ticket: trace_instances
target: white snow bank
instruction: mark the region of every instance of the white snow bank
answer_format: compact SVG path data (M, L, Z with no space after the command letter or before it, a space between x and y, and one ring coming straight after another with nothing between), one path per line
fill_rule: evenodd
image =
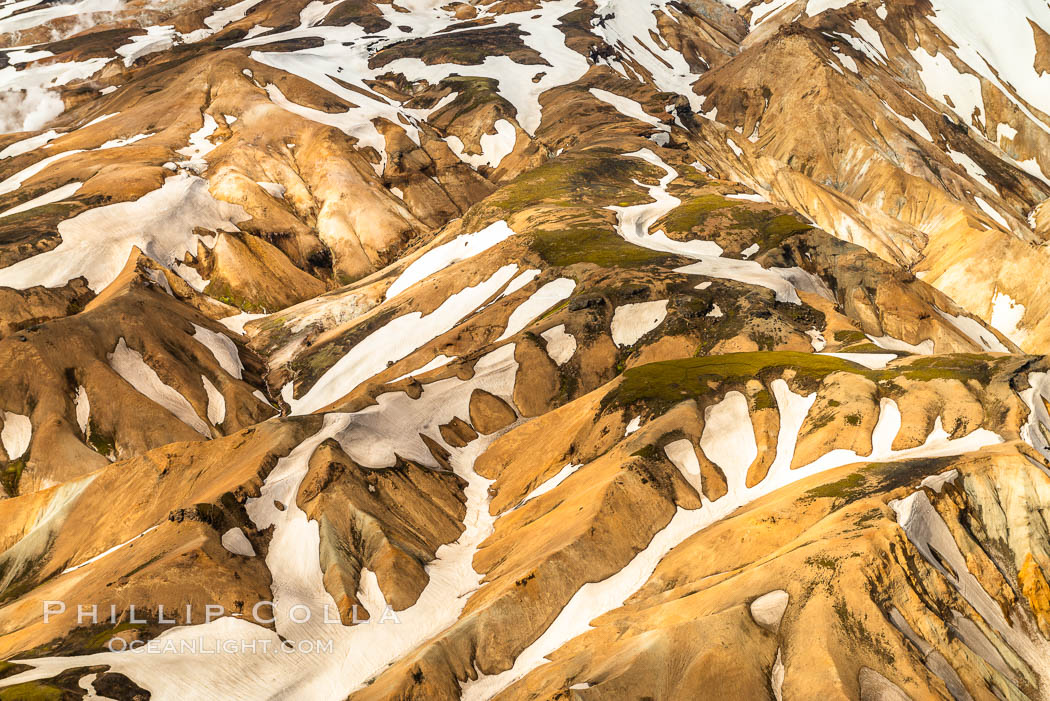
M482 134L479 140L482 154L466 154L464 145L461 139L451 134L445 139L453 153L461 160L476 168L483 166L498 168L503 159L512 153L516 143L517 133L512 123L504 119L499 119L494 124L495 134Z
M256 553L251 543L239 527L234 527L226 531L221 538L221 543L225 549L234 554L249 557L254 557Z
M175 151L186 158L184 164L196 172L202 172L208 167L204 157L218 146L209 140L218 128L218 123L212 115L204 113L203 118L203 123L200 129L190 134L189 139L189 145Z
M81 188L82 182L72 182L69 183L0 213L0 218L20 213L36 208L64 200L76 193Z
M361 383L384 369L388 362L400 360L431 340L450 329L463 318L476 309L510 280L518 270L517 265L511 264L502 267L486 280L453 294L431 313L425 316L418 312L412 312L396 318L364 338L325 372L300 399L292 397L292 386L289 382L282 391L282 396L291 407L293 414L311 413L346 395Z
M935 311L943 318L984 350L990 352L1008 353L1009 349L991 332L974 319L963 315L953 315L945 312L935 306Z
M820 280L800 268L765 268L755 261L716 257L699 257L698 262L675 269L675 272L731 280L767 288L773 291L777 301L801 304L797 289L826 296L825 292L826 288Z
M124 66L129 67L140 57L153 53L164 51L172 47L179 34L172 25L157 25L146 28L146 33L132 37L128 43L117 48L116 53L123 58Z
M99 292L117 278L133 248L137 246L150 257L164 265L171 265L188 253L196 253L196 242L202 238L194 229L236 231L236 223L248 218L242 207L217 200L209 193L207 180L186 174L179 174L166 179L162 187L134 201L117 203L88 210L57 225L63 241L55 248L0 270L0 285L23 289L34 286L58 287L79 276L85 276L92 291Z
M109 354L108 358L113 369L137 391L167 410L177 418L207 438L211 435L208 425L196 413L189 401L175 389L164 383L153 369L147 364L140 353L128 347L121 336L113 353Z
M1023 342L1028 333L1021 328L1026 310L1025 305L1014 301L1009 295L997 290L993 299L992 311L990 325L1016 343Z
M589 92L599 100L612 106L623 115L647 124L662 131L670 131L670 127L662 123L659 119L648 114L637 101L620 95L596 88L590 88Z
M206 392L208 402L206 411L209 422L214 426L218 426L225 420L226 408L225 400L222 394L206 376L200 375Z
M29 447L32 435L32 425L28 416L7 411L3 411L3 427L0 431L0 441L9 460L15 460L23 456Z
M534 499L554 489L584 465L581 464L568 463L556 474L542 483L529 493L520 503L517 508Z
M78 426L86 438L89 429L90 415L90 401L85 387L79 384L74 398L75 412Z
M701 468L692 442L688 439L680 439L666 445L664 449L665 455L676 467L684 478L694 489L704 504L709 503L702 490L702 479Z
M521 331L539 315L566 299L571 295L576 286L576 282L568 278L558 278L542 286L512 312L508 319L506 328L496 342L507 339Z
M223 334L211 331L194 323L194 338L208 349L222 368L236 379L242 379L243 367L236 344L229 338Z
M760 596L753 601L750 606L750 612L754 620L762 627L773 632L777 631L790 599L788 592L781 589L776 589Z
M933 339L926 339L918 344L910 344L901 340L888 335L877 337L866 334L867 338L874 344L879 347L887 350L904 352L916 354L928 355L933 354L935 345Z
M724 196L727 199L764 203L768 200L763 196L756 193L737 193L733 194L728 194Z
M263 190L276 199L280 200L284 198L286 191L286 187L278 183L262 181L258 181L256 184L260 186Z
M615 308L611 324L612 339L615 345L622 347L634 345L643 336L651 331L661 324L667 315L668 299L624 305Z
M419 282L451 265L472 258L516 234L505 221L500 220L475 233L461 235L452 240L431 249L408 265L386 292L386 299L392 298Z
M945 484L954 483L959 476L959 472L954 468L943 473L926 477L921 481L920 486L928 488L939 494L943 489Z
M842 359L875 370L884 369L888 363L898 358L897 354L863 353L833 353L827 352L819 354Z
M268 314L262 314L244 312L217 320L228 329L243 336L245 324L252 320L265 317Z
M704 426L700 446L707 458L721 468L727 480L739 480L741 483L749 468L758 456L758 450L753 427L750 419L747 399L740 391L730 391L719 403L706 407L704 415Z
M546 343L547 353L558 366L564 365L574 354L577 348L577 342L574 336L566 332L565 324L561 324L547 330L540 334Z
M44 146L60 135L58 131L50 130L13 143L1 150L0 151L0 160L24 154Z
M79 564L63 570L61 574L65 574L76 571L84 567L94 563L111 554L129 545L156 529L159 526L153 526L140 534L89 559Z

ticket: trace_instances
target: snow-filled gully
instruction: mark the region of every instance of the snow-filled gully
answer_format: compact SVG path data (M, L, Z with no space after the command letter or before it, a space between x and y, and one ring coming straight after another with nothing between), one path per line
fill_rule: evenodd
M1040 636L1030 633L1035 624L1021 611L1016 611L1008 618L997 601L989 594L968 567L967 560L943 518L934 506L927 492L920 489L903 498L889 503L902 530L918 551L945 579L1002 640L1023 660L1037 677L1045 700L1050 696L1045 690L1050 684L1050 673L1047 669L1047 661L1050 657L1050 645ZM1050 460L1050 418L1045 403L1050 397L1050 373L1034 372L1028 375L1029 388L1020 392L1019 396L1029 409L1028 419L1020 431L1020 437L1042 455L1046 460ZM960 474L953 470L937 478L924 480L922 486L940 494L945 483L957 480ZM1050 475L1050 471L1032 458L1031 463Z
M650 234L651 228L657 221L680 205L682 201L667 192L667 186L678 177L678 173L648 148L625 155L639 158L663 170L664 174L656 185L647 185L636 180L635 184L646 189L653 202L625 207L615 206L607 207L617 214L616 232L630 243L653 250L682 256L698 262L676 269L675 272L737 281L773 290L778 301L800 304L798 289L834 299L821 280L800 268L765 268L755 261L726 258L722 257L723 249L714 242L701 240L689 241L677 241L668 237L662 229Z
M924 444L914 449L894 451L891 445L901 426L901 416L894 401L887 399L881 401L879 418L872 435L873 450L869 456L860 456L852 451L840 449L833 450L807 465L794 469L790 467L799 432L816 395L802 396L791 391L785 381L779 379L770 384L781 416L776 455L765 479L753 487L746 487L746 472L758 451L746 402L738 392L729 392L721 402L707 409L701 445L709 459L721 468L727 479L728 494L712 502L702 496L703 507L695 510L678 509L669 524L618 573L602 581L583 585L544 633L518 656L512 668L500 674L484 676L463 685L463 699L473 701L488 699L546 662L545 657L590 628L590 621L620 606L649 579L661 559L671 550L692 535L727 516L740 507L781 488L815 474L862 460L892 460L960 454L1002 441L999 436L982 428L958 439L951 439L938 421ZM696 459L673 449L668 454L690 484L700 484L692 466Z
M437 427L457 415L467 415L471 392L479 388L511 400L517 368L513 344L506 344L478 360L472 380L449 378L425 385L418 400L398 391L381 395L378 404L352 414L327 414L322 429L279 461L263 485L260 496L247 502L248 515L259 529L274 528L266 563L271 572L276 632L234 616L169 630L156 639L164 654L106 653L76 657L26 660L34 668L3 681L4 686L48 677L72 666L107 664L151 691L155 699L204 698L217 687L235 699L332 699L345 697L393 662L453 624L482 579L471 567L475 550L491 533L496 519L489 514L489 481L473 471L473 462L499 434L479 438L463 449L450 448L452 467L467 482L465 528L458 541L441 547L427 569L430 580L416 604L397 614L398 624L384 616L382 594L366 573L362 577L362 596L373 622L346 627L338 622L334 600L324 589L319 558L319 527L295 503L313 451L325 440L334 437L357 463L376 468L392 464L396 456L431 463L429 451L418 435L439 435ZM463 686L464 699L486 699L544 663L547 655L588 629L590 620L619 606L649 578L662 557L688 537L756 499L808 476L861 460L892 460L964 453L1002 440L983 428L959 439L950 439L938 421L922 447L896 452L891 447L902 421L894 401L883 399L869 457L837 449L798 469L789 469L799 431L816 395L795 395L781 379L770 385L781 415L777 452L766 478L753 488L745 487L746 471L758 451L746 403L738 392L728 392L721 402L707 409L700 447L726 474L729 493L713 502L705 498L699 510L678 509L669 524L619 572L603 581L583 585L546 631L520 654L512 668L498 675L484 676ZM282 641L333 640L331 652L276 652ZM226 641L255 641L255 648L219 655L179 648L185 644L214 649ZM691 485L702 487L691 458L679 449L667 453ZM580 466L570 465L558 477L573 472ZM554 489L561 480L555 480L541 489ZM307 611L311 620L298 624Z
M574 0L549 0L522 12L494 13L478 7L490 27L515 25L528 28L521 39L548 61L543 70L532 64L518 64L505 55L488 56L481 64L427 63L416 57L403 57L377 68L370 66L370 58L379 50L400 41L442 33L446 36L468 30L456 27L456 15L442 8L447 4L433 0L406 0L396 5L376 4L392 24L377 34L369 34L359 25L335 26L312 26L309 17L292 30L256 37L236 43L230 48L261 46L284 40L308 37L323 41L320 47L288 52L252 51L251 59L298 76L357 106L342 113L329 113L299 105L287 99L275 85L266 86L272 102L307 119L333 126L358 139L360 147L373 146L381 157L375 168L381 175L386 161L385 140L372 121L381 118L402 126L410 139L419 144L418 122L443 105L439 103L430 109L413 109L390 103L374 95L367 82L388 71L404 74L411 81L427 80L434 85L452 75L471 75L496 79L498 93L515 107L517 125L532 136L543 118L539 98L546 91L576 81L585 74L589 66L586 57L566 46L559 19L577 8ZM494 167L514 148L515 132L510 121L500 120L492 126L495 134L481 137L483 153L474 157L464 152L461 141L452 135L448 144L461 160L475 166L485 163ZM357 90L345 87L348 82Z
M51 677L70 667L103 664L130 677L153 694L152 699L212 698L217 688L229 699L343 699L386 667L455 622L471 593L480 586L481 578L471 565L479 544L491 534L495 518L488 513L490 481L473 471L473 462L502 432L478 438L462 450L449 447L454 471L467 482L465 528L458 541L441 546L427 569L430 581L414 605L397 613L395 622L371 573L363 572L360 598L370 613L370 622L346 627L339 622L334 600L324 589L319 559L320 527L297 506L296 497L314 451L324 440L334 437L357 462L377 469L392 464L395 454L432 463L418 434L439 435L435 427L457 415L467 415L471 393L479 388L511 401L517 367L513 344L507 344L481 358L475 365L475 376L467 382L454 377L426 385L419 399L413 400L403 393L381 395L379 404L353 414L327 414L322 428L278 462L265 481L259 497L246 502L248 515L259 529L274 528L265 564L271 571L276 632L237 617L225 617L203 624L172 628L155 640L164 653L109 652L83 656L24 660L34 668L3 680L4 686ZM331 651L279 651L282 639L293 643L332 640ZM218 649L232 641L238 646L236 652L202 653L199 648ZM255 644L255 650L240 648L241 641ZM199 651L179 648L193 642ZM262 617L270 616L270 608L262 609Z

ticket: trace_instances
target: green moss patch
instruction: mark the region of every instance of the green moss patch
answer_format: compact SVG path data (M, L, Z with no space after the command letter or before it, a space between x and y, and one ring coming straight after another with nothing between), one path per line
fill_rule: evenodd
M264 307L256 302L240 296L235 293L227 284L215 282L211 282L205 289L203 293L225 304L236 307L245 312L254 313L263 313L266 311Z
M648 364L626 370L622 384L603 398L603 405L628 406L639 401L667 405L708 394L725 382L742 382L765 375L780 375L786 368L796 369L796 378L817 381L834 372L864 372L864 369L839 358L808 353L783 351L774 352L737 353L676 360Z
M958 354L917 358L911 365L881 370L871 370L840 358L804 352L778 351L726 354L652 363L629 369L624 374L623 382L603 399L601 408L629 406L637 402L644 402L653 409L666 408L686 399L700 397L713 392L722 392L725 384L742 384L751 379L769 381L782 376L785 370L795 370L794 383L813 389L828 375L835 372L847 372L865 377L892 390L894 380L900 378L923 382L937 379L976 380L986 386L996 376L998 359L975 354Z
M534 232L529 245L551 266L567 266L579 263L591 263L604 267L635 267L663 262L672 256L630 244L609 228L583 226L566 229Z
M96 666L88 667L83 666L70 669L50 678L16 685L0 689L0 701L71 701L83 698L85 692L79 686L79 680L86 675L94 673L98 674L106 671L109 667L103 666Z
M705 194L685 201L662 219L661 223L668 231L681 233L689 231L704 219L712 212L732 207L737 203L716 194Z
M839 330L834 333L833 337L836 342L844 344L851 344L862 343L868 341L867 336L862 332L858 330Z
M835 499L836 508L879 494L883 494L912 484L921 477L942 472L950 466L956 458L952 456L926 458L880 463L869 463L856 471L838 480L820 485L807 491L803 497L808 500L821 499Z
M101 455L109 457L116 457L116 448L114 438L100 430L93 420L89 422L88 441L92 448Z
M79 698L70 691L39 681L34 681L0 689L0 701L62 701Z
M0 471L0 483L7 495L12 497L17 496L21 476L26 464L27 454L18 459L10 461Z
M14 663L0 660L0 680L31 669L28 665Z
M915 381L928 381L938 379L974 380L986 385L997 372L1000 362L1010 358L995 358L973 353L959 353L949 355L916 357L905 367L900 369L900 375Z
M661 228L669 233L686 234L698 229L705 230L722 244L730 245L733 240L746 239L750 243L757 243L763 251L780 247L786 238L811 230L812 226L789 214L779 213L768 208L753 207L736 200L731 200L716 193L707 193L687 199L683 198L683 203L656 223L655 228ZM718 218L707 225L707 219L713 215Z
M568 207L580 207L588 204L628 206L651 201L649 197L634 184L632 180L659 177L659 171L641 159L626 158L617 153L603 150L593 150L572 153L549 161L524 173L492 195L486 202L501 209L516 212L540 204Z

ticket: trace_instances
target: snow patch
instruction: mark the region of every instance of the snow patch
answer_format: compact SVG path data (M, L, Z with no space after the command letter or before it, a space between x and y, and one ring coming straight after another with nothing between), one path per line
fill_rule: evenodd
M540 334L546 343L546 351L556 365L561 366L570 360L577 348L577 342L574 336L566 332L565 324L560 324L545 331Z
M687 439L680 439L666 445L663 452L679 471L683 478L692 486L703 503L708 503L707 499L702 490L702 477L700 464L691 440Z
M996 291L993 302L990 325L1016 343L1022 343L1027 333L1020 328L1026 309L1024 305L1014 301L1010 296L1000 291Z
M875 345L886 350L925 355L930 355L934 353L934 341L931 339L924 340L918 344L910 344L901 340L888 335L877 337L866 334L867 338Z
M648 114L637 101L597 88L592 88L588 91L595 97L601 101L612 106L623 115L642 122L662 131L669 132L670 128L658 119Z
M263 181L255 183L263 189L263 190L276 199L280 200L284 198L286 191L285 186L277 183Z
M61 574L65 574L76 571L84 567L94 563L111 554L131 544L156 529L159 526L153 526L140 534L91 558L79 564L63 570Z
M171 24L164 26L149 26L144 34L132 37L130 42L116 49L116 53L123 58L124 66L129 67L139 58L149 54L164 51L172 47L179 35Z
M24 212L39 207L65 200L76 193L81 188L82 182L71 182L21 204L4 211L0 214L0 218Z
M391 299L417 283L455 263L469 259L499 244L515 234L506 221L500 220L475 233L461 235L450 241L430 249L407 266L401 274L387 290L385 299Z
M194 339L206 347L214 357L222 369L235 378L242 379L243 367L236 344L229 338L223 334L211 331L194 323Z
M137 391L153 401L205 437L210 437L210 428L196 413L189 401L175 389L164 383L153 369L145 361L140 353L128 347L122 336L113 352L107 356L114 370Z
M897 354L861 353L830 353L826 352L818 354L839 358L874 370L884 369L888 363L898 358Z
M515 508L519 508L526 503L552 490L558 486L566 479L576 472L583 465L570 463L565 466L556 474L538 486L528 494L524 500Z
M504 119L499 119L494 124L495 134L482 134L479 140L482 154L467 154L462 140L455 136L446 136L446 141L453 152L461 160L476 168L483 166L498 168L503 159L512 153L517 139L517 133L512 123Z
M730 391L719 403L706 407L704 417L704 427L700 443L700 447L709 460L719 466L726 478L727 482L744 482L747 471L758 456L758 449L750 416L746 397L740 391Z
M755 599L750 605L750 612L756 623L762 627L775 633L778 629L789 602L789 595L787 591L781 589L777 589L762 595Z
M953 315L945 312L935 306L935 311L964 335L970 339L984 350L990 352L1010 353L1009 349L992 333L976 320L963 315Z
M661 324L667 315L667 307L669 300L654 301L623 305L616 308L614 312L611 324L611 332L613 343L619 347L632 346L645 335Z
M282 391L282 396L291 407L293 414L305 414L318 410L346 395L365 380L382 371L390 361L395 362L407 356L429 341L450 329L463 318L472 312L507 283L518 270L516 263L502 267L486 280L453 294L431 313L425 316L417 311L395 318L363 339L326 371L300 399L294 399L290 382Z
M223 318L218 320L218 322L233 332L243 335L245 324L252 320L265 317L267 314L243 312L235 315Z
M252 545L240 527L234 527L226 531L221 538L221 543L225 549L234 554L249 557L255 557L256 553Z
M57 131L51 130L46 132L15 142L6 147L0 151L0 160L24 154L45 146L60 135Z
M22 457L28 449L31 441L32 433L32 424L28 416L8 411L3 411L3 427L0 431L0 441L9 460L16 460Z
M196 251L196 242L202 238L194 229L236 231L236 223L248 218L242 207L217 200L209 194L207 181L187 174L180 174L166 179L162 187L134 201L117 203L88 210L59 224L58 229L63 241L55 248L0 270L0 285L23 289L34 286L59 287L76 277L84 276L93 292L99 292L117 278L135 245L163 265L171 265L186 254Z
M74 398L75 412L77 423L83 435L87 438L90 422L90 401L85 387L79 384Z
M201 374L202 381L206 392L208 402L206 411L209 422L214 426L219 426L224 421L226 413L226 407L225 400L222 394L208 378Z
M495 340L498 342L509 338L522 330L537 317L541 314L569 297L572 293L576 286L576 282L568 278L559 278L544 285L535 292L524 302L514 310L508 319L506 330Z

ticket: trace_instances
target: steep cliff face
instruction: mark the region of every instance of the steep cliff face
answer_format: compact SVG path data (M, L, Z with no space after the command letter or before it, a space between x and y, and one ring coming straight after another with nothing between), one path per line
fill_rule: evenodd
M0 3L0 661L0 698L227 699L1050 699L1050 390L1050 294L1043 275L1050 189L1050 9L1044 1L838 0L498 0L491 2L300 0L27 3Z

